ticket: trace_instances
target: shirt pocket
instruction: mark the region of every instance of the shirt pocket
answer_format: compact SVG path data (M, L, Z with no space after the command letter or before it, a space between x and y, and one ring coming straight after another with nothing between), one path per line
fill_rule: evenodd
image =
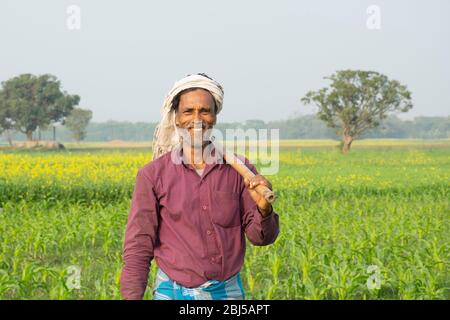
M235 227L241 225L240 208L240 194L235 192L227 192L214 190L212 196L212 202L214 206L211 211L212 220L216 224L223 227Z

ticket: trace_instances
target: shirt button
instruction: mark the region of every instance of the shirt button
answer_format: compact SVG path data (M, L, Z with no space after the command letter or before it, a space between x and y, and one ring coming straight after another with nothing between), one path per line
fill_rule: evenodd
M210 235L212 234L212 231L211 230L207 230L207 234Z
M210 259L211 263L214 263L215 262L215 258L213 257Z
M206 207L208 206L204 205L202 206L203 210L206 210L208 208Z

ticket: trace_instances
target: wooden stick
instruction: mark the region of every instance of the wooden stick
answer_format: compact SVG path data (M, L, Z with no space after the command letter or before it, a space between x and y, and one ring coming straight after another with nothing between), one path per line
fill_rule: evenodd
M243 177L250 180L256 175L237 157L231 152L226 149L221 143L215 141L213 136L211 140L215 147L217 151L218 149L220 153L222 153L225 160L228 163ZM267 187L263 185L257 185L254 189L261 195L270 203L274 202L276 198L274 192Z

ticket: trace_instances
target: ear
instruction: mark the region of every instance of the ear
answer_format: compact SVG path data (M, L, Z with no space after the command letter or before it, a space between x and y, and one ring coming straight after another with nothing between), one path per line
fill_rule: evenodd
M176 110L174 116L175 125L177 126L181 125L180 124L178 120L178 113Z

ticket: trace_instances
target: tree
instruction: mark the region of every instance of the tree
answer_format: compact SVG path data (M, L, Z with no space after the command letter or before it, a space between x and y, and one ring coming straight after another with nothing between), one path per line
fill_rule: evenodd
M71 112L69 116L65 120L65 126L67 126L72 133L73 136L77 143L84 139L86 135L86 129L89 123L92 118L92 111L90 110L78 108L74 108Z
M245 125L245 127L249 129L253 129L257 130L259 129L263 129L267 128L267 127L266 123L262 120L254 119L249 119L251 120L246 120Z
M3 82L0 96L0 108L4 110L8 110L9 119L14 129L26 134L28 140L32 140L33 131L38 127L45 130L50 124L62 121L79 102L80 98L78 95L69 95L64 91L62 91L60 81L54 76L48 74L37 76L30 74L23 74Z
M337 71L337 72L329 77L324 78L331 80L330 87L308 92L301 100L306 104L314 104L319 107L318 114L319 119L325 121L328 126L334 129L339 136L342 136L342 152L347 153L350 149L352 141L368 129L378 127L382 119L386 118L389 112L399 111L406 112L412 108L411 98L411 94L406 87L395 80L389 80L388 77L377 72L370 71L350 70Z
M7 107L3 102L2 96L2 92L0 90L0 134L5 133L10 146L12 146L11 130L13 129L12 119L11 118L10 111Z

